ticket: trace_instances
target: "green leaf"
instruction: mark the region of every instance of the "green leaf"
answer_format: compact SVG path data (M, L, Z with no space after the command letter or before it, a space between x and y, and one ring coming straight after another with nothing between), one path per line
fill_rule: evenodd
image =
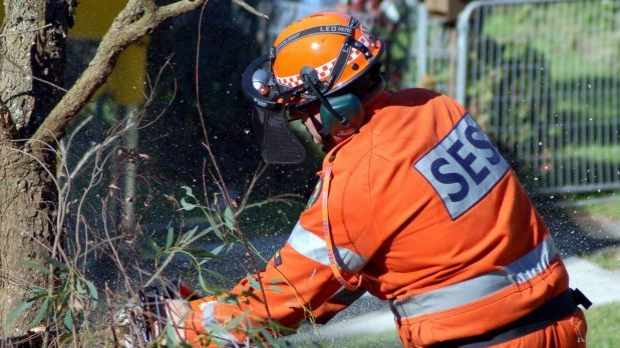
M24 311L34 303L33 301L26 301L19 303L9 314L5 319L4 321L5 323L9 323L13 321L20 314Z
M67 272L68 270L68 266L60 261L48 255L43 254L42 256L46 259L46 261L50 263L56 267L61 271L63 272Z
M215 248L211 251L211 255L212 254L215 256L219 255L219 254L223 249L225 246L225 244L221 244L221 245Z
M210 252L200 249L187 247L183 251L197 259L202 259L206 258L211 259L215 257L217 255L215 255Z
M191 187L187 186L181 186L181 188L185 190L185 193L187 196L195 198L193 194L193 189L192 191Z
M84 295L86 292L82 285L80 279L76 280L76 290L80 295Z
M145 236L146 242L149 247L151 247L151 249L157 253L158 253L161 251L159 246L158 246L156 242L153 238L149 236Z
M181 205L183 210L190 211L196 208L197 207L195 204L187 202L184 196L182 199L181 197L180 203Z
M87 280L85 280L85 282L89 290L89 294L93 302L93 308L94 310L97 306L98 300L99 300L98 296L98 292L95 286L91 281Z
M274 286L273 285L269 287L271 291L278 293L282 293L282 289L280 287Z
M73 328L74 322L72 312L70 310L66 312L63 322L64 326L66 330L71 331Z
M37 263L30 260L22 260L20 263L28 267L39 271L46 274L51 274L51 272L48 268L43 265Z
M247 316L249 313L249 311L245 311L247 312L244 312L239 315L232 320L227 323L226 326L229 329L234 329L239 327L240 326L240 322L244 320Z
M246 278L248 279L248 281L252 287L256 290L258 290L262 289L262 287L254 277L250 275L249 274Z
M227 207L224 212L224 222L226 227L230 230L234 230L234 215L233 210L229 207Z
M174 239L174 232L173 228L169 227L167 231L166 245L166 249L168 249L172 246Z
M172 327L171 322L172 321L167 321L165 329L166 337L168 338L167 340L172 341L176 341L179 339L176 339L177 335L174 328Z
M182 237L185 242L189 242L195 235L198 229L198 226L195 226L195 227L188 231L183 234Z
M217 238L221 240L224 240L224 236L223 235L218 228L214 228L213 231Z
M198 274L198 279L200 287L203 289L207 289L207 286L204 278L201 273Z
M262 337L264 337L270 344L270 346L277 347L281 345L281 342L277 342L279 341L277 339L273 337L273 334L261 326L259 329L260 332Z
M39 308L39 309L35 317L32 321L28 326L32 326L36 325L41 322L42 318L46 314L52 299L51 297L46 297Z

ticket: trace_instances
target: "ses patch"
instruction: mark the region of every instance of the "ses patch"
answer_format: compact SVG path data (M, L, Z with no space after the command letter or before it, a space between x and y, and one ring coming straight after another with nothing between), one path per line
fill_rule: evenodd
M281 265L282 263L282 258L280 252L280 250L278 250L273 257L274 266L277 267Z
M455 220L482 199L499 181L509 169L509 165L468 112L463 117L443 140L414 164L414 168L418 170L430 183L441 198L452 219Z

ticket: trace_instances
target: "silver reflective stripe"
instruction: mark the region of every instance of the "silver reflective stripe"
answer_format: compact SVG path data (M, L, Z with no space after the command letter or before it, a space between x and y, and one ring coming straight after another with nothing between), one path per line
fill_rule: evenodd
M557 257L557 251L551 237L548 238L524 256L498 271L489 273L467 280L425 293L413 296L407 299L392 301L391 306L393 313L400 318L409 318L425 314L457 307L476 301L493 294L511 285L525 282L537 276L550 265L550 261Z
M330 267L330 262L325 242L322 238L304 229L298 221L287 242L299 253L309 258L326 266ZM338 265L344 270L350 273L356 273L362 269L367 262L365 258L344 247L336 246L334 252L338 261Z

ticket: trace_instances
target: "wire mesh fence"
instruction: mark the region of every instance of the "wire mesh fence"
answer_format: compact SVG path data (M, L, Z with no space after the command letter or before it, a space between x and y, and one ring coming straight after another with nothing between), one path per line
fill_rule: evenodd
M386 55L389 78L394 88L417 86L428 87L452 96L465 105L515 164L523 181L531 188L543 193L588 192L620 188L620 73L620 2L607 0L482 0L470 2L460 13L457 22L449 25L428 11L425 1L395 0L383 7L383 22L366 13L352 13L373 27L372 31L387 39L389 50ZM267 27L269 44L281 29L295 19L314 11L335 9L337 1L330 0L316 1L285 1L263 2L261 8L272 16Z
M511 157L519 163L523 177L540 192L571 192L609 190L620 187L620 121L619 112L620 66L620 2L600 0L562 1L495 0L472 2L460 15L458 25L458 53L457 98L471 109L478 119Z

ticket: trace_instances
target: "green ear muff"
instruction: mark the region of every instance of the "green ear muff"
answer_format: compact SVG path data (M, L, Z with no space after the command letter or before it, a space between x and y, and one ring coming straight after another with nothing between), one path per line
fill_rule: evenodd
M364 116L364 107L358 97L353 94L350 93L333 97L327 97L326 99L335 111L346 119L351 124L348 126L358 127L360 126ZM328 131L330 134L334 134L343 127L345 127L340 120L327 109L324 104L321 104L320 109L320 116L323 129Z

